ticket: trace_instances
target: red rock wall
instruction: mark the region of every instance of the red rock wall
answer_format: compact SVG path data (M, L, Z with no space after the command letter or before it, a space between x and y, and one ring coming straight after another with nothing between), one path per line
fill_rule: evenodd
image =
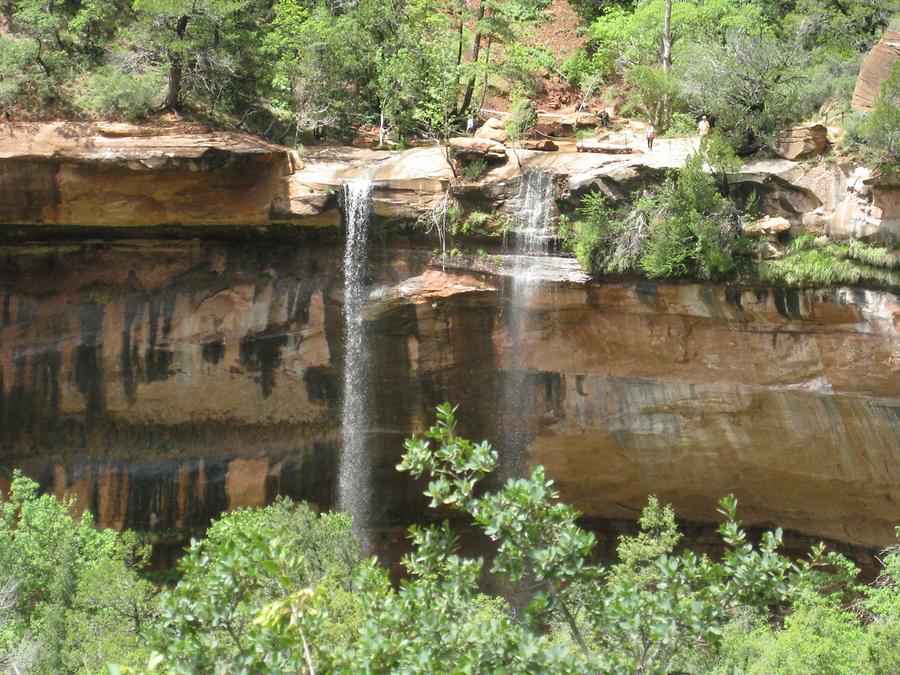
M872 110L881 86L890 75L894 65L900 58L900 32L889 30L866 56L862 64L852 98L852 108L859 110Z

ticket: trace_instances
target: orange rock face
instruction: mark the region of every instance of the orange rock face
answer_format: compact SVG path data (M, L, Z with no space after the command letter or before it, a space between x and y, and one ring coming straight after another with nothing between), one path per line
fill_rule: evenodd
M17 225L112 226L123 228L167 224L196 225L258 225L273 222L271 212L287 199L286 175L294 170L297 160L290 152L245 133L207 132L192 126L167 127L159 129L117 125L84 125L61 123L37 125L20 124L6 125L0 130L0 192L5 196L0 207L0 222Z
M852 108L859 110L871 110L881 86L890 75L894 65L900 58L900 31L889 30L866 56L861 67L852 98Z
M892 293L844 288L802 291L692 284L544 282L525 310L531 316L517 352L503 321L502 279L485 272L428 269L428 252L390 246L373 254L374 293L368 311L371 432L376 524L387 529L430 516L417 484L395 470L404 437L429 425L437 402L458 401L464 434L497 442L505 379L512 368L526 370L527 459L544 464L567 498L592 520L630 520L651 492L672 503L683 521L708 524L716 519L715 501L733 491L749 524L782 526L794 532L872 548L891 542L900 506L900 300ZM71 492L106 525L146 530L201 529L224 509L264 503L283 493L327 509L333 505L340 438L342 343L340 248L300 241L273 245L136 242L85 246L0 248L0 439L6 468L20 466L58 493Z
M150 240L0 245L0 445L5 469L21 467L57 493L71 493L105 525L143 530L201 530L224 510L269 502L281 493L329 509L335 502L343 370L342 242L310 228L296 228L291 238L253 241L249 233L271 224L338 225L337 190L349 177L373 177L376 227L391 219L409 222L433 207L453 178L441 148L415 148L402 153L322 147L304 157L243 134L211 133L196 127L159 128L71 125L5 126L0 134L0 225L23 232L45 232L34 225L140 228L158 225L251 226L243 243ZM566 497L592 521L632 520L650 492L674 504L683 521L711 523L717 498L734 491L746 521L870 548L890 543L900 514L900 300L890 292L845 288L798 291L695 283L591 282L563 258L547 271L524 308L526 330L514 340L503 317L512 309L507 280L488 259L432 265L430 250L378 232L370 259L368 390L375 526L387 531L429 516L418 485L394 470L406 436L427 427L441 401L459 402L463 434L497 442L512 372L523 381L524 452L528 461L544 463ZM791 226L836 235L887 238L897 230L897 186L860 167L776 160L747 165L734 183ZM598 188L618 200L684 162L675 151L635 156L520 151L523 167L554 172L559 200ZM501 209L518 188L520 163L507 161L456 195L481 207Z

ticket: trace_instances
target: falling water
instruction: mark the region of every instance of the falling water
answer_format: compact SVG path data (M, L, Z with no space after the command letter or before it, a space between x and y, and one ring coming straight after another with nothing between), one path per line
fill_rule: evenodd
M368 426L368 343L363 312L367 294L366 273L366 253L369 223L372 206L372 184L370 180L358 180L343 184L342 197L346 234L343 270L344 274L344 363L342 425L342 450L340 458L338 486L339 508L353 516L354 528L365 545L365 532L371 517L371 462L367 452L366 433Z
M530 308L541 285L542 269L548 260L556 234L551 228L551 219L554 206L554 184L552 174L534 171L523 173L512 224L512 243L510 251L512 266L507 296L504 303L504 324L510 340L509 370L505 373L503 385L504 403L501 424L506 468L502 472L508 475L520 473L524 467L528 423L533 407L529 397L528 372L522 368L530 319Z

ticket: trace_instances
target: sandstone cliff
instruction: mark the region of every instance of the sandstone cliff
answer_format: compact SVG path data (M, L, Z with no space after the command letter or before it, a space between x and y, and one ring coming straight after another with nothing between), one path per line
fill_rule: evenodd
M5 125L0 131L0 229L36 224L61 228L125 228L177 225L216 227L289 225L336 226L340 223L337 194L344 181L365 175L375 180L375 213L385 221L413 221L429 211L450 186L454 176L441 148L425 147L396 152L337 147L310 149L302 159L298 153L238 132L210 132L200 127L184 125L145 127L61 123L42 125ZM900 184L865 167L848 162L778 160L748 163L733 179L747 198L754 194L761 215L786 216L797 232L808 231L839 237L855 236L878 241L900 240ZM680 167L695 145L692 139L662 139L652 154L578 153L507 150L508 160L490 170L475 183L456 182L452 192L464 209L500 206L517 191L517 179L525 169L554 172L559 183L559 198L574 201L587 190L601 190L616 202L663 178L666 170Z
M462 208L507 208L524 167L552 172L560 202L596 189L619 201L683 163L689 146L663 143L654 155L518 151L474 183L456 182L439 148L416 148L400 153L334 147L302 156L246 135L182 127L149 131L119 126L53 125L0 130L0 234L11 235L0 248L0 446L4 471L21 466L57 492L74 491L103 524L157 531L201 528L223 509L264 502L284 493L329 508L335 501L335 469L340 443L343 300L338 194L342 182L363 175L372 177L379 234L370 262L371 429L377 526L385 531L425 514L418 486L393 470L405 436L428 425L436 403L460 401L465 434L495 440L510 371L525 369L526 459L545 464L567 498L596 523L633 518L649 492L674 503L682 518L699 524L714 521L716 498L735 491L750 524L779 524L795 532L875 549L889 542L900 517L900 303L893 292L849 288L790 291L754 286L632 281L592 282L568 260L550 260L524 311L530 319L516 351L504 316L511 303L505 267L463 257L436 266L429 251L389 227L427 213L451 184ZM897 236L898 186L853 163L774 161L747 164L732 180L769 215L783 215L795 230L881 240ZM196 227L294 228L291 237L268 241L128 241L58 244L13 243L50 232L131 228L146 238L154 226L175 224L184 238Z
M372 339L372 439L379 526L390 527L426 513L417 486L393 470L405 436L428 425L434 405L444 400L460 401L466 434L497 440L496 424L512 359L527 371L527 458L545 464L564 494L592 519L632 518L649 492L673 502L683 520L712 522L717 497L734 491L750 524L776 523L800 533L871 547L887 544L900 517L900 391L900 302L894 294L845 288L801 291L679 283L546 281L526 310L531 317L524 351L513 355L502 310L503 276L427 268L429 253L393 244L373 258L374 289L368 323ZM334 503L334 469L340 442L341 297L340 246L134 243L51 249L30 246L3 249L0 282L0 437L4 467L22 466L59 491L72 490L107 524L141 529L198 528L223 508L260 503L282 492L327 507Z

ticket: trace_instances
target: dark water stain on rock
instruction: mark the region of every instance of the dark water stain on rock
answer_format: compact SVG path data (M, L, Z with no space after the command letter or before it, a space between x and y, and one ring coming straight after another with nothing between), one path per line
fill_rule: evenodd
M728 286L725 289L725 298L728 303L735 307L738 311L743 312L744 310L742 303L742 289L738 287Z
M202 344L201 350L201 354L204 361L213 365L217 365L224 357L225 351L224 341L221 339L215 339Z
M58 349L51 347L32 357L31 370L31 380L35 398L34 405L41 410L42 414L52 417L58 415L60 400L60 373L62 362L62 355Z
M803 316L800 299L800 292L793 289L776 289L772 291L776 310L783 318L802 320Z
M315 504L323 511L336 506L337 496L337 464L340 447L339 441L321 440L313 443L312 448L307 450L298 450L276 464L270 471L271 478L267 479L266 490L267 500L271 501L277 496L285 496L297 501L305 501Z
M142 318L146 302L142 294L128 294L124 301L121 354L120 352L121 376L123 391L130 402L134 403L137 390L137 382L139 378L139 337L135 338L133 334L136 322Z
M311 401L323 402L338 405L341 399L341 384L342 380L340 372L328 366L314 366L306 369L303 376L308 395Z
M259 373L259 383L262 394L266 398L271 394L275 385L275 372L281 361L281 349L287 342L287 335L281 332L249 334L240 339L239 356L241 364L250 371Z
M657 283L650 281L639 281L634 284L638 299L644 304L655 311L659 311L658 293L659 291Z
M148 310L148 340L144 356L146 382L162 381L171 375L171 368L173 361L173 353L169 345L169 337L171 330L173 314L177 297L175 293L167 293L161 298L151 298Z
M100 416L105 409L104 385L101 335L105 307L91 304L84 304L77 307L81 326L81 340L75 351L74 360L74 373L77 386L85 401L85 419L88 423Z

